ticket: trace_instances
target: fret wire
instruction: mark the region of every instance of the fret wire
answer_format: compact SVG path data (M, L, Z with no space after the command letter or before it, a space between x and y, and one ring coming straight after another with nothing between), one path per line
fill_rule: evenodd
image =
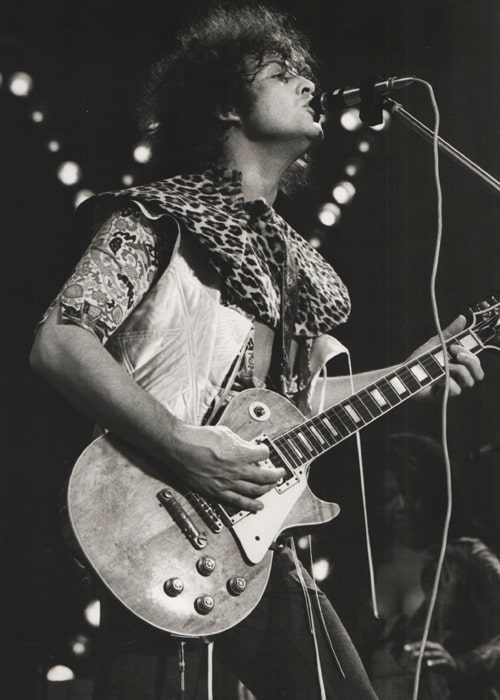
M311 430L311 426L304 422L301 427L303 433L305 433L308 440L311 444L314 450L320 455L323 450L323 445L315 434L313 430Z
M321 421L322 425L328 436L329 441L334 440L334 445L339 441L339 437L343 439L343 437L339 432L336 425L330 420L331 416L331 409L329 409L322 414ZM332 430L330 430L328 423L332 426ZM335 433L331 431L336 431Z
M432 377L429 374L425 369L420 361L416 360L409 364L408 367L419 383L422 388L432 381ZM410 368L415 367L415 372ZM421 371L423 375L422 377L419 376Z
M280 442L279 438L272 442L271 445L270 454L270 458L273 463L273 455L275 454L278 461L278 467L280 462L284 462L288 468L294 468L295 466L290 460L289 456L286 453L281 447L282 446L278 447L277 443Z
M349 405L349 401L343 401L339 407L342 412L342 418L344 422L351 431L354 432L359 429L361 422L357 423L346 408L346 404Z
M415 393L422 388L422 386L413 373L406 366L397 370L396 372L398 376L408 389L411 393Z
M328 414L329 417L336 430L344 437L348 436L352 432L346 424L342 418L340 414L342 408L339 403L329 409ZM336 420L332 420L333 417Z
M298 460L297 455L292 451L288 442L288 433L285 434L275 439L274 442L278 451L282 453L285 460L289 463L292 468L296 468L301 466L302 462Z
M285 443L287 452L290 456L290 458L293 462L294 466L298 467L303 463L304 459L301 450L294 444L293 437L289 435ZM298 449L299 454L296 453Z
M423 358L421 363L429 373L433 379L439 378L444 373L444 368L431 353Z
M309 432L313 435L315 440L319 447L318 449L322 452L325 448L325 446L328 442L324 436L321 432L318 426L317 426L312 419L307 425Z
M387 400L391 407L398 405L402 400L395 390L392 387L389 380L396 373L392 373L392 374L388 376L377 381L375 385L381 392L386 400Z
M316 456L314 446L311 442L309 438L306 434L306 429L304 429L304 424L295 427L294 431L296 434L298 443L307 450L307 455L311 455Z
M421 389L444 374L444 369L435 356L440 349L436 349L398 368L391 373L362 389L347 400L333 406L284 434L274 440L285 457L291 461L294 466L301 466L297 463L298 457L292 445L301 454L304 462L309 460L311 452L299 437L299 431L318 455L323 453L352 434L401 403ZM407 390L403 394L399 394L391 383L392 378L398 379ZM344 405L350 406L360 420L359 424L351 417ZM410 368L414 365L422 370L422 377L420 380ZM382 405L373 395L378 391L385 403ZM331 431L326 420L330 423L336 434ZM324 442L319 439L318 435L322 438Z
M457 339L458 343L467 350L468 350L477 354L481 350L481 345L477 337L474 333L470 332L464 332L461 337Z
M370 387L363 388L359 394L361 400L367 407L373 417L377 417L383 414L383 408L379 405L370 392Z
M360 417L363 423L367 423L372 419L372 415L368 409L363 402L359 395L355 395L349 399L354 408L356 412Z
M307 456L304 453L303 447L295 441L293 436L289 436L288 442L291 448L292 453L300 460L305 460Z
M328 444L332 442L332 440L336 440L335 436L331 433L323 421L320 416L314 416L311 421L319 432L324 438L326 443Z

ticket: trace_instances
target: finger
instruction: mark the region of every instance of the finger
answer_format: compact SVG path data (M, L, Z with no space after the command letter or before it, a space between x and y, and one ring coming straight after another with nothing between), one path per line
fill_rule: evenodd
M246 443L244 447L245 451L245 459L248 463L266 461L269 457L269 449L265 444L260 444Z
M264 508L264 504L259 500L246 497L233 491L224 491L220 496L220 500L235 507L239 510L246 510L253 513L256 513Z
M245 440L225 426L218 426L219 430L232 438L234 444L238 449L239 456L242 461L248 463L263 461L269 459L269 449L266 444L251 442Z
M433 660L445 658L447 656L443 649L429 650L426 649L424 652L424 658L427 659L433 659Z
M425 661L427 667L443 667L450 666L452 665L448 659L441 657L442 658L428 659Z
M474 384L474 379L468 369L468 368L463 365L457 364L451 364L450 367L450 376L454 381L460 388L471 388Z
M430 655L437 652L442 653L444 652L442 645L438 643L430 641L426 641L424 653ZM421 641L410 643L404 644L404 650L414 653L419 653L421 648Z
M484 373L479 358L475 355L465 350L459 345L452 345L449 350L454 354L456 362L457 362L465 366L472 377L476 380L482 380L484 377Z
M257 498L263 495L273 488L275 484L257 484L243 480L236 480L231 483L231 490L241 495L253 498Z
M462 392L462 388L460 386L450 374L449 385L449 395L453 397L459 396ZM443 395L444 387L444 380L435 384L432 388L432 392L434 397L438 398Z
M464 315L460 315L452 321L443 331L443 336L448 339L456 335L465 328L466 324L466 319Z
M426 644L426 649L431 650L438 650L443 651L443 647L442 644L435 642L431 641L427 641Z
M274 485L285 477L286 473L284 469L271 467L263 467L259 465L241 465L236 476L242 480L262 485Z

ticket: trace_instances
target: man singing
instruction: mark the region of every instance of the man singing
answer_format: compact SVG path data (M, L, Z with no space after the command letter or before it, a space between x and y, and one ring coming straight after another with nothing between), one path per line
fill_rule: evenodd
M260 498L283 478L283 470L261 468L269 449L208 422L238 390L265 386L287 397L308 416L319 409L321 388L316 378L336 343L328 333L349 317L349 293L332 267L272 209L280 187L304 169L302 158L323 136L322 127L310 104L314 91L313 62L307 42L283 14L253 4L240 8L214 9L189 27L153 69L141 106L141 122L153 148L162 179L152 184L92 198L82 208L94 230L93 241L41 323L32 352L32 366L93 421L173 471L189 488L224 505L255 512L262 508ZM260 700L319 698L361 700L375 697L356 652L331 605L298 565L285 541L275 551L270 579L262 599L244 621L215 638L215 653ZM180 696L178 662L179 641L141 621L103 592L100 648L95 687L95 700L134 700L201 697L204 641L186 644L186 688ZM477 357L453 345L451 393L455 394L483 377ZM352 393L350 377L328 379L324 394L327 406ZM371 383L388 370L354 376L355 388ZM464 327L460 317L445 331L449 338Z

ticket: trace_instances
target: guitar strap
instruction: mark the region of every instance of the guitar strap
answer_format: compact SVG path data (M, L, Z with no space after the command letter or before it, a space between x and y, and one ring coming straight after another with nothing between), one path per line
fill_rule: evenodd
M291 378L290 352L298 304L298 294L301 276L295 257L287 244L285 237L283 235L282 240L283 259L282 257L280 280L279 279L281 298L279 326L276 333L270 374L271 380L276 386L277 392L284 396L288 395ZM277 381L273 378L277 376Z
M280 287L281 303L279 324L275 332L266 325L258 321L254 322L252 368L248 380L252 386L264 386L267 374L272 388L282 395L288 396L291 379L291 347L298 303L298 294L301 276L295 257L290 251L282 235L282 259L280 263L280 273L278 282ZM220 394L203 419L203 425L212 424L217 418L221 409L225 406L231 393L236 376L242 370L242 363L250 336L243 345L230 370L226 377Z

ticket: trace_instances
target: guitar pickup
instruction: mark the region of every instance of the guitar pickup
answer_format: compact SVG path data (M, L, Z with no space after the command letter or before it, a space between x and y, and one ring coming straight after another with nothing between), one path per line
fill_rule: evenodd
M267 445L270 453L268 460L259 463L266 468L278 468L282 468L285 472L285 476L277 482L276 489L277 493L282 493L299 482L300 480L294 470L292 469L282 453L278 450L273 442L264 434L258 441Z
M303 470L297 473L293 470L280 452L275 448L274 443L265 435L261 435L257 441L267 445L270 453L269 458L258 463L261 468L270 469L282 468L285 472L285 476L278 481L274 489L279 494L283 493L300 482L299 476L303 474ZM227 525L231 526L242 519L250 515L250 511L242 510L227 504L219 504L218 508Z

